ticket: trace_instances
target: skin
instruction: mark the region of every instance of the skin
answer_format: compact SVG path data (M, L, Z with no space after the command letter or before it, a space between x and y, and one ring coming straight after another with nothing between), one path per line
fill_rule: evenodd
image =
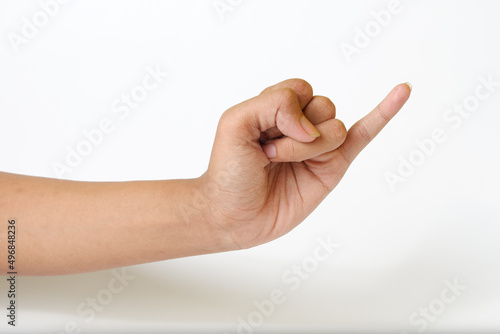
M218 126L208 169L200 178L181 180L112 182L79 182L0 173L0 245L7 245L7 220L15 218L17 227L16 240L16 270L19 275L55 275L79 273L188 256L249 248L271 241L289 232L305 219L338 184L355 158L401 108L410 96L411 88L405 84L397 85L374 110L356 123L347 131L342 122L336 119L335 105L326 97L314 96L310 85L304 80L290 79L267 88L259 95L228 109L222 116ZM7 247L0 248L0 274L7 274Z

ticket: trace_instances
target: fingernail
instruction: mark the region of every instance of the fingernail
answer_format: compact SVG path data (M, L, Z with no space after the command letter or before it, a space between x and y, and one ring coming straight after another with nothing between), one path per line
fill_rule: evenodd
M412 84L409 82L405 82L405 83L409 88L411 92L412 89Z
M276 150L275 145L271 143L272 144L266 144L262 146L264 152L267 156L270 160L271 159L276 157Z
M305 116L301 116L300 121L303 128L308 134L314 137L319 137L320 135L319 131L316 128Z

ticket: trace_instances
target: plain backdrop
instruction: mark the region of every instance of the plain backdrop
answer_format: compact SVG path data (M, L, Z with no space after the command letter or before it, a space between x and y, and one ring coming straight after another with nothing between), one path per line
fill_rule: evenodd
M133 1L73 1L55 6L53 1L0 1L0 171L87 181L115 181L198 177L206 170L218 120L226 108L258 94L263 88L288 78L299 77L310 81L316 94L328 96L337 106L337 116L349 126L372 109L397 83L409 81L414 85L411 98L400 113L360 155L337 188L298 228L276 241L248 250L180 259L128 267L125 272L134 278L118 294L105 292L113 275L112 270L61 277L18 277L18 327L6 326L7 282L0 282L0 330L8 333L183 332L236 333L241 319L255 323L254 333L299 332L388 332L500 331L500 255L499 198L500 48L498 43L500 2L494 1L384 1L267 1L263 0ZM155 68L169 74L126 115L114 112L123 94L140 93L143 78ZM64 164L69 151L80 146L89 153L70 171L58 176L53 165ZM112 121L113 129L87 151L84 132L97 128L104 118ZM308 263L310 272L296 291L282 278L293 266ZM319 244L318 238L332 240L340 246L324 261L316 264L310 260ZM268 298L273 290L281 290L287 300L259 318L257 304ZM448 283L462 286L452 303L443 302L442 292ZM93 319L76 311L94 297L99 303ZM428 142L436 128L447 139L433 145ZM386 175L400 175L392 188ZM427 319L420 313L431 309ZM11 214L0 212L2 220Z

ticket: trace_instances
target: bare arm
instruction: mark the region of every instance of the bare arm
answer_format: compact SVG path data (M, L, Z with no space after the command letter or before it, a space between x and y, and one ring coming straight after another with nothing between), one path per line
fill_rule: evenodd
M0 244L0 269L2 274L7 273L7 227L8 219L15 218L17 227L16 239L17 249L16 261L19 275L41 275L66 274L97 270L225 250L218 247L219 243L212 235L207 223L193 220L200 214L190 215L193 221L187 220L179 209L180 203L188 203L198 180L145 181L129 182L78 182L0 173L0 211L1 215Z
M185 180L114 182L78 182L0 173L0 274L7 273L7 224L9 219L15 219L18 227L16 235L17 249L16 259L18 275L52 275L76 273L195 255L252 247L275 239L287 233L305 219L338 184L354 159L402 107L410 96L410 86L403 84L397 85L376 108L346 131L343 123L336 118L335 106L327 97L313 96L311 85L302 80L290 79L267 88L259 95L226 110L219 123L208 170L200 178Z

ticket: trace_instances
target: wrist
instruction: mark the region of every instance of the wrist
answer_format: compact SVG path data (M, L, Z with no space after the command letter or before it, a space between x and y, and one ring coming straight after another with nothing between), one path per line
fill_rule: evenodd
M205 173L204 175L194 179L178 180L183 183L179 185L180 189L176 193L174 204L175 215L192 238L196 245L192 244L197 251L197 255L221 252L239 249L232 237L231 232L218 216L213 204L212 197L216 191Z

